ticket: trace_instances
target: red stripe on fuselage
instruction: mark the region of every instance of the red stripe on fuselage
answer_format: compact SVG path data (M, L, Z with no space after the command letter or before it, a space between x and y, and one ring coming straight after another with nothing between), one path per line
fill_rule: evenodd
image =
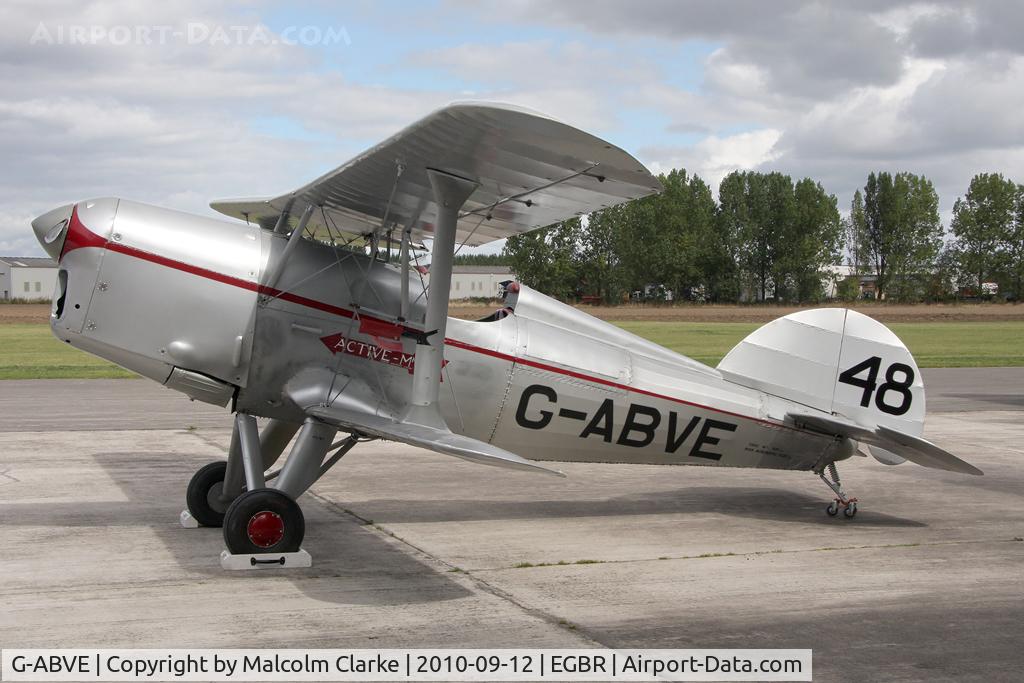
M76 249L90 247L102 248L106 246L107 240L89 230L81 221L78 216L78 205L74 204L68 226L68 231L62 249L59 261L67 253Z
M254 282L224 274L116 242L106 240L88 229L78 218L76 204L69 226L69 231L61 257L74 249L90 247L102 248L187 273L222 283L331 313L343 317L352 318L355 314L350 310L277 289L260 285Z
M803 431L796 428L780 423L753 417L654 392L609 380L580 373L575 371L546 364L541 362L514 356L469 344L450 338L445 339L447 345L505 360L601 385L689 406L707 410L776 427L791 429L795 431Z
M357 313L344 308L224 274L119 243L106 240L87 229L77 217L77 204L72 213L67 240L61 256L74 249L89 247L106 248L112 251L200 277L273 297L296 304L348 318L354 318ZM544 363L507 354L474 345L451 338L445 338L446 345L593 383L755 422L769 426L803 432L799 429L782 423L749 416L646 390ZM360 314L359 318L366 318L383 323L390 323L372 316ZM73 233L77 238L72 242Z

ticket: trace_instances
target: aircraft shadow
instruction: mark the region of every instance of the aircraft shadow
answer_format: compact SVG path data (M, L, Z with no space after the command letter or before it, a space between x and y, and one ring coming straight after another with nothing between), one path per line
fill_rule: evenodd
M928 469L926 475L931 482L928 486L950 486L971 490L979 494L986 492L1002 494L1024 498L1024 472L1013 466L995 469L986 463L982 463L981 468L985 472L984 476L965 476L961 474ZM911 488L922 484L921 474L918 468L900 466L888 468L886 473L896 486ZM976 464L984 458L977 453L961 449L958 455Z
M372 532L353 519L310 497L301 500L306 518L305 545L314 557L313 568L287 571L226 572L218 565L223 543L220 529L182 529L176 520L184 505L185 488L193 470L204 464L193 459L182 461L180 453L153 453L141 458L138 453L112 453L95 454L94 459L128 498L125 502L14 503L4 504L4 524L13 525L69 527L123 527L138 526L150 528L181 568L191 575L199 574L231 581L254 581L290 578L298 590L314 600L339 604L396 605L439 602L468 597L471 591ZM170 489L167 484L169 477L181 483ZM246 590L259 590L251 584Z
M835 524L835 520L823 513L829 499L825 496L817 497L786 489L745 487L698 487L634 494L603 499L515 501L509 500L465 500L451 499L432 501L393 499L376 499L353 504L358 508L367 510L376 521L387 523L453 522L574 518L664 514L692 514L715 513L730 516L810 525ZM855 524L859 527L927 527L926 523L862 507L858 512Z
M955 474L946 474L943 478L943 485L950 485L960 488L970 489L976 492L988 492L1012 496L1017 498L1024 497L1024 481L1016 471L1008 476L1006 472L993 472L991 468L983 468L985 476L966 476ZM1016 504L1007 516L1011 516L1020 509ZM970 461L970 454L963 455Z

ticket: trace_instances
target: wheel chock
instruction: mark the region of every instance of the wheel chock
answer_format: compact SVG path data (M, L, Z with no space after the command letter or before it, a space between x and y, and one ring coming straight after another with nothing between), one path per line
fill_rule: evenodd
M188 510L183 510L180 515L179 520L182 528L193 529L201 527L197 520L192 516Z
M303 549L296 552L282 553L232 554L227 550L223 550L220 557L220 564L223 569L235 571L246 570L293 568L307 568L312 566L312 559L309 553Z

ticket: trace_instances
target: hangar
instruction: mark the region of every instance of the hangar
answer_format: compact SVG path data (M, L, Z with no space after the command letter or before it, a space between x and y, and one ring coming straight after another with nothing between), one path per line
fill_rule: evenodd
M14 300L49 299L52 294L57 272L57 263L50 258L28 257L0 257L0 300Z
M503 265L455 265L452 270L452 277L450 293L450 300L477 298L498 298L501 294L501 282L516 279L510 267Z

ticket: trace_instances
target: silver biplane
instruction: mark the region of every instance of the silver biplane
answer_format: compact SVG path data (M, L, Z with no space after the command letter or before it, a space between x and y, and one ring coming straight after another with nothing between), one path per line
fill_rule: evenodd
M282 196L214 201L212 208L237 220L221 221L115 198L89 200L51 210L31 223L44 249L60 263L50 325L57 338L201 401L229 407L236 417L228 458L199 468L187 487L187 509L202 526L222 526L226 546L232 554L295 552L303 541L304 519L296 500L360 441L385 438L480 463L560 475L542 463L559 461L724 466L810 471L835 493L827 514L854 517L858 504L842 488L835 463L867 450L879 460L974 474L982 472L922 438L926 397L920 373L907 348L882 324L853 311L834 308L797 312L761 327L739 344L713 369L513 282L506 284L502 309L480 321L447 318L453 257L459 245L480 245L655 193L662 186L637 159L601 139L537 113L506 105L463 103L441 108L328 174ZM430 240L429 287L414 264L425 240ZM274 466L294 440L282 467Z

